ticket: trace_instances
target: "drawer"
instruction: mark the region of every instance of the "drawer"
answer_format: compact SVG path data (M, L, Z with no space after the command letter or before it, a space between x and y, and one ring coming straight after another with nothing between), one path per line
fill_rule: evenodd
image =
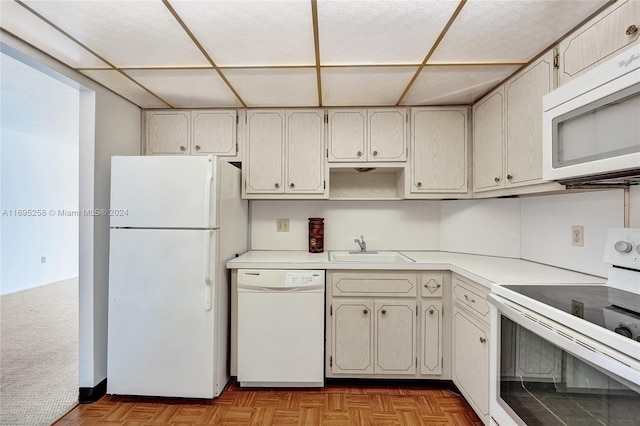
M442 297L443 293L443 285L444 285L442 273L426 273L420 275L420 288L422 297Z
M473 285L458 278L454 277L452 281L453 285L453 297L454 301L469 308L471 312L476 314L484 319L489 320L489 304L487 300L488 291L483 290L479 286Z
M415 297L417 293L418 274L412 273L400 272L378 273L335 272L330 274L329 280L332 287L333 296L385 296L408 297Z

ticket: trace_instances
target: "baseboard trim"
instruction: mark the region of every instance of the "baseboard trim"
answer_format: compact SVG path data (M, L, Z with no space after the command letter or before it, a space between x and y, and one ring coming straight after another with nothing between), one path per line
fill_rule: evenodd
M100 398L106 395L107 383L106 377L102 382L93 387L79 387L79 403L84 404L97 402Z

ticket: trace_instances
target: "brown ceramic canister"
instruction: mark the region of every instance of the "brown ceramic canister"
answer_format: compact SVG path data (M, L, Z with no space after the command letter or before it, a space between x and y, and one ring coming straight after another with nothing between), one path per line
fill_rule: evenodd
M309 218L309 253L322 253L324 249L323 247L324 233L324 218Z

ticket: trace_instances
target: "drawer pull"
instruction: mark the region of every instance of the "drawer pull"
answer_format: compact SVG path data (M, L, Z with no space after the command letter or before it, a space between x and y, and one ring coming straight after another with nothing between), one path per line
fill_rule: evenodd
M435 287L435 289L437 289L441 287L440 283L439 285L438 283ZM424 284L424 288L429 288L428 284Z
M484 344L486 342L486 338L482 337L479 338L480 343Z
M386 314L386 310L383 309L381 312L382 315L385 315Z
M364 309L363 312L364 315L367 315L368 314L368 310L366 309Z
M470 301L468 302L474 303L476 302L475 299L470 298L466 293L464 296L465 300Z
M626 30L626 35L631 35L637 32L638 31L638 27L635 25L630 25Z
M494 180L496 183L500 182L501 178L500 180L500 177L495 177Z
M434 310L432 308L430 311L429 309L429 314L432 315L434 314Z
M198 145L195 145L196 152L197 151L198 151L202 148Z

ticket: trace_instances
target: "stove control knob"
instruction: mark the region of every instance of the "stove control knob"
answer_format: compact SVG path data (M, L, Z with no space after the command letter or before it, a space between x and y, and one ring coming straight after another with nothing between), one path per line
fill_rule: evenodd
M633 245L629 242L620 240L615 243L614 247L617 252L622 253L629 253L633 250Z
M628 338L633 338L633 335L631 331L628 327L622 326L615 328L615 330L614 331L619 334Z

